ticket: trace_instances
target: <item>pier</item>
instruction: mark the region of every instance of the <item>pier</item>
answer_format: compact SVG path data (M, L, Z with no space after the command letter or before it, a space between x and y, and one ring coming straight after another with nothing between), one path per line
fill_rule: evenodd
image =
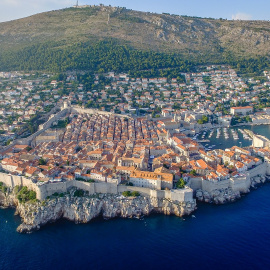
M244 131L252 140L255 134L250 130L246 129L245 130L244 128Z
M207 139L203 140L197 140L197 142L202 143L206 143L211 141Z

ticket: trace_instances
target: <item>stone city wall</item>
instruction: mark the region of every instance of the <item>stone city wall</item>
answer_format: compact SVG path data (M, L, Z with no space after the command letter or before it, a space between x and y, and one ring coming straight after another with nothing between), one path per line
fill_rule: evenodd
M224 189L225 189L229 187L229 179L225 180L214 182L206 180L203 180L202 183L202 190L204 190L210 193L214 190L219 189L217 190Z
M254 177L260 175L264 175L268 174L268 170L270 173L270 168L268 163L266 162L265 162L261 164L252 169L247 171L248 172L245 172L246 175L250 177Z
M193 190L187 187L185 189L179 190L150 190L150 196L153 197L161 199L165 198L166 199L174 201L185 202L191 202L194 200L193 197Z
M41 134L46 130L51 127L52 123L65 115L69 110L70 109L65 109L59 112L42 125L44 127L35 133L26 138L25 138L14 140L12 144L2 149L1 151L5 151L17 144L25 145L29 145L34 146L35 144L34 139Z
M238 191L242 193L247 193L251 185L251 181L249 176L245 176L247 177L235 178L231 178L230 181L230 186L233 190L234 191Z
M214 190L219 190L224 189L231 188L235 191L246 192L250 188L251 182L251 178L261 175L270 175L270 165L268 162L264 162L264 163L254 168L243 173L241 173L245 176L241 177L231 178L227 180L224 180L216 182L209 181L204 179L200 177L195 177L190 179L188 183L188 186L195 191L201 189L210 193Z
M190 178L188 182L188 186L195 191L199 189L202 189L202 184L203 178L201 177L193 177L195 178Z
M151 189L147 188L136 187L132 186L125 186L119 185L118 187L118 191L119 193L123 193L125 191L131 191L129 192L137 191L141 194L145 196L150 196L150 193Z
M120 117L126 117L131 118L127 115L117 114L111 112L101 111L97 109L86 109L81 107L73 106L71 108L71 112L76 113L84 114L82 113L89 114L97 114L111 116L109 115L114 115Z
M58 193L66 193L70 188L75 187L89 192L89 194L101 193L106 194L117 194L126 191L138 191L141 195L145 196L149 196L162 199L165 198L170 200L182 202L193 201L193 193L192 189L188 188L181 190L152 190L147 188L143 188L131 186L124 186L108 183L89 183L75 180L71 181L55 183L47 183L42 185L38 185L35 183L33 183L31 179L21 176L16 176L4 173L0 173L0 181L4 183L7 186L13 188L16 186L25 186L32 190L36 191L37 195L37 199L43 200L57 192Z
M37 199L42 198L43 194L43 192L44 191L40 190L40 186L37 186L34 182L33 184L32 180L23 176L17 176L4 173L0 172L0 182L2 182L7 186L13 188L16 186L25 186L30 189L36 191L37 195Z

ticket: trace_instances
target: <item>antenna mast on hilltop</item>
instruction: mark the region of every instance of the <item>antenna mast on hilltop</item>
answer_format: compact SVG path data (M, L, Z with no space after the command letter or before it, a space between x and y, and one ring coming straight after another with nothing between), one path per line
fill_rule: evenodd
M78 7L78 0L77 0L76 5L77 9Z

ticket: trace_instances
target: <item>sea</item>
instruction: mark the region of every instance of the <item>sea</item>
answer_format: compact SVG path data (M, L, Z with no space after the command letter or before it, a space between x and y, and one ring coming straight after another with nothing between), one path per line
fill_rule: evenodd
M104 220L99 218L87 224L77 224L64 220L44 226L38 231L28 234L20 234L15 231L20 222L20 218L14 215L14 209L0 209L0 269L32 269L137 269L242 269L270 269L270 183L266 183L244 196L236 202L224 205L218 205L199 203L197 209L192 215L181 218L172 216L154 215L140 219L122 219ZM270 137L270 126L255 126L250 128L254 132ZM223 147L230 147L229 139L227 145ZM216 145L220 141L215 141Z

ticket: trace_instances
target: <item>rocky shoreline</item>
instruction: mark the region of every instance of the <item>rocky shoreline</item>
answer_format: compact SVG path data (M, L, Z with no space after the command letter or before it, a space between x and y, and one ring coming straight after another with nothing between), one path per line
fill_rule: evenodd
M168 215L175 215L181 217L185 215L189 215L196 210L196 199L192 202L184 202L180 203L166 199L159 199L151 197L146 197L142 196L136 197L125 197L121 195L103 194L97 194L90 196L77 197L73 194L77 189L72 189L69 194L62 196L55 196L41 202L39 201L34 202L20 203L16 197L13 190L9 190L6 194L0 191L0 206L6 208L16 208L15 214L20 216L22 220L22 224L16 229L20 233L28 233L39 229L43 226L63 218L77 223L87 223L101 215L104 219L110 219L119 217L124 218L139 218L143 216L147 216L153 213L158 213ZM198 201L207 203L222 204L233 202L241 198L241 194L250 193L250 188L241 193L233 191L230 187L226 189L216 190L209 192L202 190L197 190L195 196ZM262 176L257 176L251 179L251 188L255 188L269 180L269 178Z
M88 223L93 219L101 216L105 219L109 219L118 217L125 218L137 218L148 215L152 213L161 213L167 215L175 215L180 217L182 216L191 214L196 208L196 202L176 202L165 199L160 199L149 197L145 197L141 196L137 197L130 197L126 198L120 195L102 194L97 194L94 196L74 197L74 191L62 197L53 197L47 200L41 202L37 201L38 202L19 203L12 191L6 195L0 192L0 204L4 207L16 207L16 212L22 219L22 223L17 229L18 232L25 233L40 229L40 227L58 220L64 218L77 223Z
M250 189L247 189L241 193L239 191L235 191L230 188L225 188L227 189L213 190L212 192L208 192L204 190L198 189L200 190L197 190L195 195L197 200L201 202L211 203L218 204L223 204L233 202L241 198L241 194L245 194L250 192ZM257 185L263 184L267 181L269 181L270 179L264 176L258 176L251 178L251 188L256 188Z

